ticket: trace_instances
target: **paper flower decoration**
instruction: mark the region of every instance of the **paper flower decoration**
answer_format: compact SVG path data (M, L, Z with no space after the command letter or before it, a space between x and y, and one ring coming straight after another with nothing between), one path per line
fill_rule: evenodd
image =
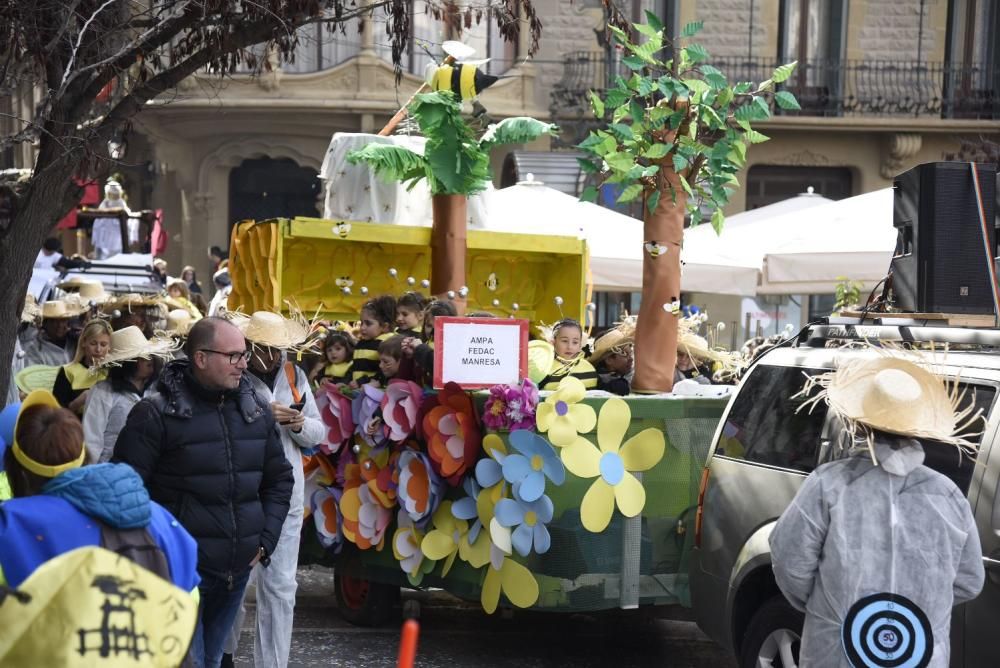
M436 471L453 487L457 487L466 471L474 465L481 441L481 437L475 409L470 397L456 383L448 383L436 397L428 400L436 402L425 414L422 421L422 429L430 457Z
M581 380L571 376L567 376L561 380L555 391L544 400L537 408L536 418L538 431L547 432L551 444L562 447L571 445L578 441L579 434L592 432L596 423L596 416L593 407L577 403L584 398L586 390Z
M325 548L338 552L342 546L344 537L341 529L342 521L337 499L340 490L321 488L313 493L310 498L310 504L319 542Z
M444 491L444 486L439 477L433 469L429 460L425 454L414 450L406 450L400 454L397 467L399 485L397 493L401 509L411 521L420 526L426 523L425 520L433 515L439 504Z
M318 444L321 451L330 454L336 453L351 437L355 428L352 413L352 404L350 399L342 394L339 386L329 383L324 383L316 392L317 407L327 429L324 440Z
M484 610L491 615L497 608L501 592L506 596L511 603L520 608L528 608L537 601L539 593L538 584L534 577L526 567L495 549L491 550L490 563L483 585L481 593L481 602Z
M562 460L570 472L582 478L596 478L584 496L580 507L582 525L588 530L595 533L603 531L609 523L616 503L623 516L634 517L642 511L645 501L645 490L631 472L645 471L656 465L664 455L665 445L663 433L655 428L645 429L621 445L631 420L631 414L627 402L614 397L606 401L601 408L597 431L598 448L583 438L561 451Z
M496 431L507 431L519 429L533 429L535 424L535 413L538 401L538 388L530 379L523 379L519 385L495 385L490 390L490 394L485 403L483 414L483 422L489 428Z
M551 539L546 526L553 519L554 509L552 501L546 495L541 495L537 500L530 502L518 499L500 499L497 503L495 509L496 524L508 531L513 530L510 541L514 549L522 556L527 556L532 550L538 554L544 554L550 549Z
M378 551L382 549L384 542L384 534L392 518L392 512L380 504L367 485L360 485L345 490L341 499L340 508L343 517L342 528L344 536L363 550L369 549L374 545Z
M468 529L468 522L455 518L452 513L450 501L443 501L433 515L433 529L427 532L421 544L421 548L425 556L436 561L444 560L441 576L446 577L458 555L463 537L467 537Z
M360 478L369 489L375 498L383 507L391 510L397 506L397 490L399 481L397 463L401 453L397 450L391 450L385 447L378 448L362 448L361 453L358 458Z
M406 512L401 509L398 514L397 529L393 536L392 543L393 553L401 568L407 575L408 580L415 586L419 585L424 575L432 571L434 566L434 561L427 559L420 548L425 534L414 525L413 521Z
M385 426L382 421L381 406L384 392L367 382L359 390L352 402L352 415L356 432L366 443L372 446L377 446L385 442Z
M403 442L413 434L416 428L419 410L423 397L423 390L419 385L413 382L399 379L392 379L385 390L381 405L382 418L385 424L387 435L390 440L396 442Z
M467 476L463 483L463 488L468 495L454 502L451 507L453 516L457 519L471 522L468 532L462 538L459 545L459 557L476 568L484 566L489 560L490 541L487 533L482 532L483 523L479 516L479 506L484 497L490 496L475 481L472 476ZM489 515L492 516L492 507L495 503L490 505Z
M509 439L511 445L517 453L504 456L494 456L502 466L503 477L512 484L514 495L528 502L537 500L544 494L546 476L556 485L561 485L565 479L565 469L554 449L546 440L533 431L518 430L511 432Z

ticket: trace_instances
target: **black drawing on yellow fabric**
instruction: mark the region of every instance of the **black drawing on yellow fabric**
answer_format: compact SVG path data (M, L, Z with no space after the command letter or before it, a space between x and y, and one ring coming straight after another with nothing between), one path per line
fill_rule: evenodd
M160 608L166 608L166 627L169 628L180 621L181 615L186 609L185 603L178 598L172 595L168 595L165 599L159 602ZM184 654L185 648L182 641L179 636L167 634L162 638L160 651L167 656Z
M89 629L78 628L79 645L78 652L82 657L93 651L103 658L125 654L137 660L144 655L153 655L149 648L149 638L147 634L137 632L135 614L132 606L134 601L147 598L143 590L131 586L131 581L123 580L113 575L99 575L91 582L91 587L98 589L106 596L100 608L101 622L99 628ZM92 638L96 640L96 645L89 642Z
M669 249L667 245L658 243L657 241L653 240L654 241L649 241L644 244L644 248L649 255L654 258L658 257L667 253Z
M5 585L0 585L0 605L3 605L8 596L23 605L27 605L33 599L30 595Z

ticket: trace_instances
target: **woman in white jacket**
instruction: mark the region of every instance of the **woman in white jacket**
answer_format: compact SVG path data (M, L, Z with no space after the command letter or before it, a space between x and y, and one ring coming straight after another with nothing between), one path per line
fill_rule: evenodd
M139 327L131 326L112 333L111 352L100 362L100 368L109 368L108 378L96 384L88 394L83 419L84 437L90 463L101 463L109 461L114 452L115 442L133 406L151 390L159 376L163 357L169 357L176 344L171 340L162 338L146 339Z

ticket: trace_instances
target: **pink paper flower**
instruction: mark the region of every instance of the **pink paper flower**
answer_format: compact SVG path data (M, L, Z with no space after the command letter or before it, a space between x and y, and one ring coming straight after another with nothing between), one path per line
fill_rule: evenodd
M538 401L538 388L530 379L523 379L519 385L495 385L490 390L490 395L485 403L483 413L483 422L490 429L494 431L511 431L519 429L533 429L535 425L535 412Z
M392 379L386 389L381 404L382 416L389 440L399 443L409 438L415 432L420 406L423 399L423 392L421 387L414 382L398 379Z
M322 419L327 428L324 440L318 444L322 452L329 454L336 453L351 436L354 432L355 426L352 415L352 403L350 399L342 394L339 387L331 383L324 383L317 391L316 395L317 405Z

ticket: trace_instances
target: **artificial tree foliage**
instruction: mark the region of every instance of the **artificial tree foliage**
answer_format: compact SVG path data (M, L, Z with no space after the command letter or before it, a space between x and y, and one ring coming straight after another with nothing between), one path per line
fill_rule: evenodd
M769 139L751 126L771 116L772 104L787 110L800 109L793 93L775 88L789 78L797 64L793 62L776 68L769 79L759 83L729 81L724 73L710 64L707 49L692 40L702 27L701 21L687 24L678 39L669 39L658 16L646 11L647 23L633 25L629 32L611 25L609 30L626 55L621 60L628 76L620 75L604 93L589 92L593 112L606 126L593 132L578 146L587 156L580 159L581 167L599 183L586 189L581 198L596 201L601 184L619 184L618 203L644 201L644 245L642 302L636 329L634 391L659 392L672 390L677 350L677 320L681 278L680 254L686 215L694 226L707 218L719 233L724 223L723 208L738 185L737 173L745 166L748 146Z
M492 179L489 159L492 148L500 145L528 143L545 134L554 134L558 131L555 125L526 117L512 117L491 125L478 138L463 117L461 103L450 90L416 95L407 112L417 121L421 134L426 140L423 155L402 147L374 142L348 154L347 159L351 164L364 163L372 167L378 175L391 181L399 181L411 188L421 179L426 179L432 195L433 214L431 292L436 295L459 292L465 281L467 197L485 190ZM465 300L457 298L457 304L461 309Z

